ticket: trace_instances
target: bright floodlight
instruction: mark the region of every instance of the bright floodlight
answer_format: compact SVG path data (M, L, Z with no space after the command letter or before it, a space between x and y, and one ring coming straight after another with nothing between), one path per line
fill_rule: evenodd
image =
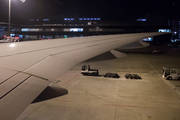
M25 0L20 0L23 2L25 2Z

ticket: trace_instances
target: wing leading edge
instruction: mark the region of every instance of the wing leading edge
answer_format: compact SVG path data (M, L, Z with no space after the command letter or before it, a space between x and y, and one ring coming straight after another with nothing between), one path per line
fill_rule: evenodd
M49 40L45 41L25 42L15 43L1 44L0 48L5 51L0 51L0 71L2 71L2 77L0 77L0 119L5 120L9 120L14 119L35 99L53 80L64 72L72 67L76 64L111 50L120 46L126 45L133 42L138 41L144 38L149 37L160 35L165 33L142 33L140 34L129 34L115 35L111 35L92 37L75 38L67 39Z

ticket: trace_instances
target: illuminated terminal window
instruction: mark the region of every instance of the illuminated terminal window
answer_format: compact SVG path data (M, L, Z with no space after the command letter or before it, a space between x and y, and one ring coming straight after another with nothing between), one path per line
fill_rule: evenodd
M83 28L70 28L70 31L73 32L82 32L83 30Z
M171 32L171 29L159 29L158 32Z
M101 20L101 18L79 18L80 21L85 20L92 20L90 21L96 20L94 21L98 20Z
M23 35L19 35L19 38L23 38Z
M180 42L180 39L171 39L171 42Z
M43 19L43 21L49 21L49 19Z
M64 28L64 31L67 32L82 32L83 30L83 28Z
M144 19L140 18L135 21L147 21L147 19Z
M42 29L40 28L22 28L21 31L24 32L29 32L42 31Z
M16 35L14 34L10 34L11 37L14 37Z
M65 21L73 21L75 19L73 18L64 18Z
M153 38L151 37L147 37L149 38L142 39L142 41L153 41Z

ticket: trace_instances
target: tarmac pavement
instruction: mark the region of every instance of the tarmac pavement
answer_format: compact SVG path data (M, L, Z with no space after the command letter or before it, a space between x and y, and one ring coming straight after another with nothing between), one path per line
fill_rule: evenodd
M15 120L180 120L180 115L179 113L180 109L180 81L174 80L168 81L161 77L162 67L169 67L176 68L180 70L180 57L168 54L151 54L127 53L127 56L118 59L114 59L114 57L108 53L104 54L104 55L97 57L75 66L70 70L65 73L56 79L58 85L68 90L68 94L66 95L49 100L32 104ZM115 72L122 76L118 79L114 78L105 78L102 76L97 77L93 76L84 76L80 74L81 67L85 64L90 64L92 69L99 69L99 74L103 75L107 72ZM143 78L138 80L132 79L127 79L123 76L127 73L134 73L139 75Z

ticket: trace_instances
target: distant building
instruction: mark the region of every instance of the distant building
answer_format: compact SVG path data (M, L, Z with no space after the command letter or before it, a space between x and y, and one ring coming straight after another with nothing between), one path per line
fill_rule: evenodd
M19 36L19 38L22 38L26 40L41 39L41 38L46 39L62 38L75 37L85 36L100 35L115 34L130 33L151 32L158 32L160 28L161 29L165 30L164 29L168 30L172 28L166 24L167 25L149 24L149 22L144 20L131 22L109 21L102 21L101 18L64 18L60 21L53 20L49 19L45 18L47 19L43 19L43 23L42 25L34 24L42 20L36 19L31 19L28 21L32 23L31 24L23 25L16 25L12 24L11 27L11 36ZM0 23L0 28L4 26L6 28L2 30L0 35L2 36L7 32L8 28L8 24L6 23ZM148 41L151 39L147 39Z

